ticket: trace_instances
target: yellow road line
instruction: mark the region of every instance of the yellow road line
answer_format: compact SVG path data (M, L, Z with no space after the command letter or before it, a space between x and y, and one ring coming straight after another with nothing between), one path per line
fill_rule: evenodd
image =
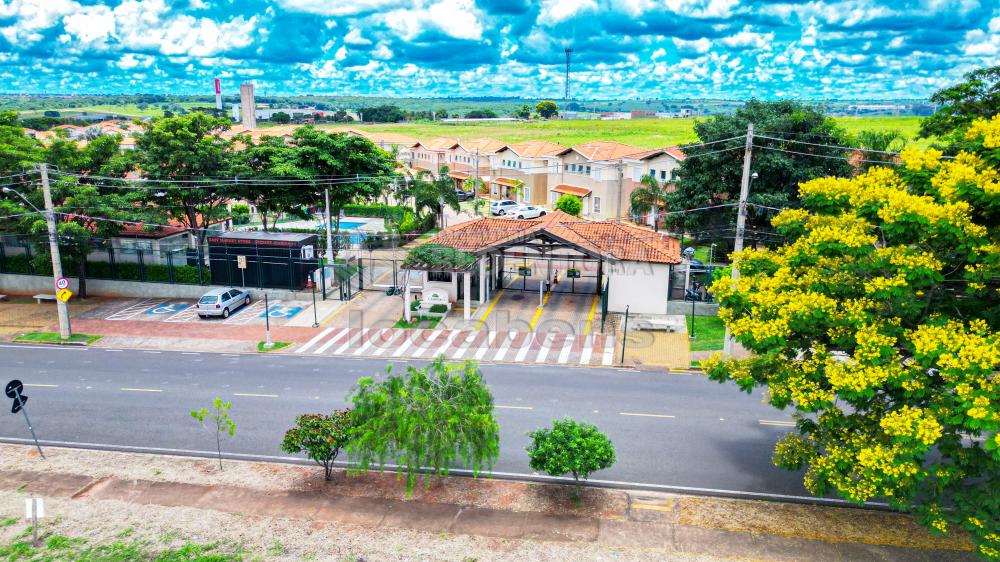
M533 331L536 324L544 309L544 307L547 303L552 293L551 290L545 294L543 298L542 305L537 308L535 313L529 325L529 331Z
M633 509L650 510L669 512L673 512L673 499L671 498L666 506L657 505L640 503L632 503L631 506Z
M479 330L486 321L489 316L492 312L495 306L501 297L505 292L507 288L502 288L496 295L486 310L483 316L476 325L475 329ZM512 284L520 276L516 276L512 278L511 283Z
M595 294L593 302L591 307L589 313L586 326L583 335L589 335L600 297L600 293Z

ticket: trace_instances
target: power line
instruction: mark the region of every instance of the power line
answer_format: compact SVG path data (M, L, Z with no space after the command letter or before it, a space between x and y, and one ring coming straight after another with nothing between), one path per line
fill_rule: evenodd
M845 157L827 155L812 153L801 152L769 146L755 144L754 146L757 148L806 156L840 160L855 162L861 162L894 165L900 165L901 162L884 161L863 159L859 158Z

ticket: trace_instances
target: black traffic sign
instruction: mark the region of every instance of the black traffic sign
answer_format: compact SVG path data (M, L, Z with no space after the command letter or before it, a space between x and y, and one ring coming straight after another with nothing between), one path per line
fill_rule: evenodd
M5 393L7 397L13 400L11 411L12 415L21 411L23 404L27 401L28 397L22 394L23 390L23 383L19 380L15 379L6 384Z

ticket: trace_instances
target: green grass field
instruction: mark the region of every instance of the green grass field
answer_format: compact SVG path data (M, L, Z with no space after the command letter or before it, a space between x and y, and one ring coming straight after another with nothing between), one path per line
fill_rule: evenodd
M695 338L691 340L690 347L691 351L710 351L723 349L725 336L725 326L719 317L715 316L694 316L694 332ZM688 331L689 335L692 330L692 316L686 316Z
M29 332L18 337L15 341L22 342L59 343L82 343L91 344L101 339L102 335L93 335L77 333L71 334L69 339L62 339L59 334L54 332Z
M68 108L63 108L55 109L64 117L71 117L75 114L85 113L104 113L121 115L135 117L163 117L162 104L153 104L143 109L134 104L100 104L98 105L90 105ZM189 110L195 107L204 107L211 104L203 103L186 102L177 104ZM18 112L23 115L40 116L43 110L26 110Z
M352 125L357 129L376 132L392 132L407 135L419 140L437 137L445 137L469 140L484 137L491 137L509 143L514 143L531 140L544 140L568 146L595 140L611 140L646 148L655 148L697 141L693 128L696 118L682 119L646 119L615 121L573 120L533 121L525 123L481 123L469 124L424 122L420 123L378 124ZM853 134L866 129L898 129L907 138L908 144L924 147L930 144L928 140L915 140L920 117L904 117L834 118L837 123Z

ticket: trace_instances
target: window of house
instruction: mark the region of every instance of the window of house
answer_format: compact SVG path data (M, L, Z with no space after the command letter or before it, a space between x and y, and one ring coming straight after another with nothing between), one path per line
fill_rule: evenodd
M660 179L662 180L666 180L666 176L667 176L666 170L661 170L660 173Z
M650 169L649 174L649 176L653 177L655 180L656 176L656 170L654 169Z
M596 214L601 212L601 201L600 197L594 197L593 200L593 210Z
M586 166L586 174L589 175L590 175L591 171L591 166L587 165L589 166Z
M568 171L569 170L569 166L568 164L564 164L564 172Z
M451 282L452 278L452 272L429 271L427 275L428 282Z

